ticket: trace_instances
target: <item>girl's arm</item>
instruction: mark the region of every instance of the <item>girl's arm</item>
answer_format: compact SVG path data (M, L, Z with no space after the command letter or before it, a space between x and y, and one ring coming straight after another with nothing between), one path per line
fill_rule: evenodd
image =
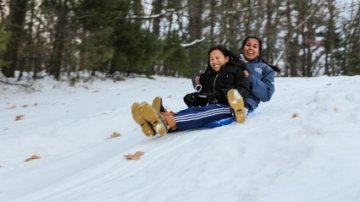
M250 74L251 86L252 84L251 92L253 95L259 99L264 102L269 101L273 94L275 90L274 83L274 75L275 77L274 71L266 66L267 67L263 68L262 76L260 79L260 75L256 74Z

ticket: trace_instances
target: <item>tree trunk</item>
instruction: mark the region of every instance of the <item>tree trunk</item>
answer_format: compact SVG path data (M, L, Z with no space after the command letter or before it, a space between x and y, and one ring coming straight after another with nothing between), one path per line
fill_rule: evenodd
M67 5L67 0L62 1L64 2L60 2L59 8L57 11L57 17L58 17L55 28L55 36L54 40L52 53L50 59L50 65L49 63L50 69L50 74L54 76L55 79L59 80L61 71L62 60L64 47L65 30L67 22L67 18L68 10L66 3Z
M215 34L216 18L217 10L215 6L216 6L216 0L211 0L210 7L210 11L209 15L210 20L209 24L210 28L210 34L209 32L210 42L211 46L215 45L215 40L217 37L216 38Z
M6 25L6 30L10 32L11 35L4 54L3 59L7 64L4 64L1 68L2 73L7 77L15 77L15 71L17 66L19 46L20 46L24 34L23 31L23 27L25 19L26 9L28 0L12 0L10 3L10 11L8 23Z
M189 14L189 29L188 27L189 33L189 40L192 41L196 40L201 39L202 35L202 14L203 4L202 0L192 1L194 0L188 0ZM194 46L189 47L190 59L190 63L193 68L198 68L201 64L202 63L201 58L202 52L199 44L192 45Z
M153 19L153 30L152 30L154 34L155 35L159 37L160 35L160 24L161 18L159 17L157 17ZM155 0L153 3L153 14L156 15L161 13L162 9L163 9L162 0Z

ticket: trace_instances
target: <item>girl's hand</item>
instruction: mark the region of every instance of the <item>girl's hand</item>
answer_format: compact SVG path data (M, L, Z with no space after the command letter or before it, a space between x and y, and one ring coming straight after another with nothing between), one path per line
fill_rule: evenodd
M244 72L245 77L249 77L250 74L249 73L247 70L242 71Z
M200 84L200 79L199 81L200 77L201 76L196 76L194 79L195 84L198 85Z

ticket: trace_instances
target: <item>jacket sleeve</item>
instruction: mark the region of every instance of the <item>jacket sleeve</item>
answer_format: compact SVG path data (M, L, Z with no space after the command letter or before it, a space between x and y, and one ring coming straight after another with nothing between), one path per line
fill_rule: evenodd
M256 97L262 101L265 102L270 100L273 94L275 89L274 84L274 75L275 77L274 71L269 68L266 65L263 71L262 78L260 78L253 74L250 74L250 78L251 82L252 85L251 90L252 95Z
M234 82L235 86L234 86L242 96L246 98L247 97L249 96L250 88L250 79L245 76L244 71L246 69L246 65L243 63L240 65L238 65L242 68L237 67L238 71L237 70L235 80Z

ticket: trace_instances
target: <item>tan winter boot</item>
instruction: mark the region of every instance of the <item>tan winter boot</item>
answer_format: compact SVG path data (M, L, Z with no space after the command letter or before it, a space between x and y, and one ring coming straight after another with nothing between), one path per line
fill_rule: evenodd
M161 112L165 112L166 111L162 104L162 98L159 96L158 96L154 98L152 103L152 107L159 113Z
M135 122L141 126L143 133L147 136L151 137L155 135L155 132L152 127L151 124L144 120L144 119L141 114L140 109L140 104L136 102L134 103L133 104L131 109L132 111L132 115Z
M166 123L162 119L159 112L156 111L152 106L145 102L144 102L140 104L140 111L144 120L150 123L154 131L162 136L164 136L168 131Z
M236 89L232 89L227 92L227 97L230 107L233 111L236 121L240 123L244 123L246 119L247 114L247 110L244 106L244 100L240 94Z

